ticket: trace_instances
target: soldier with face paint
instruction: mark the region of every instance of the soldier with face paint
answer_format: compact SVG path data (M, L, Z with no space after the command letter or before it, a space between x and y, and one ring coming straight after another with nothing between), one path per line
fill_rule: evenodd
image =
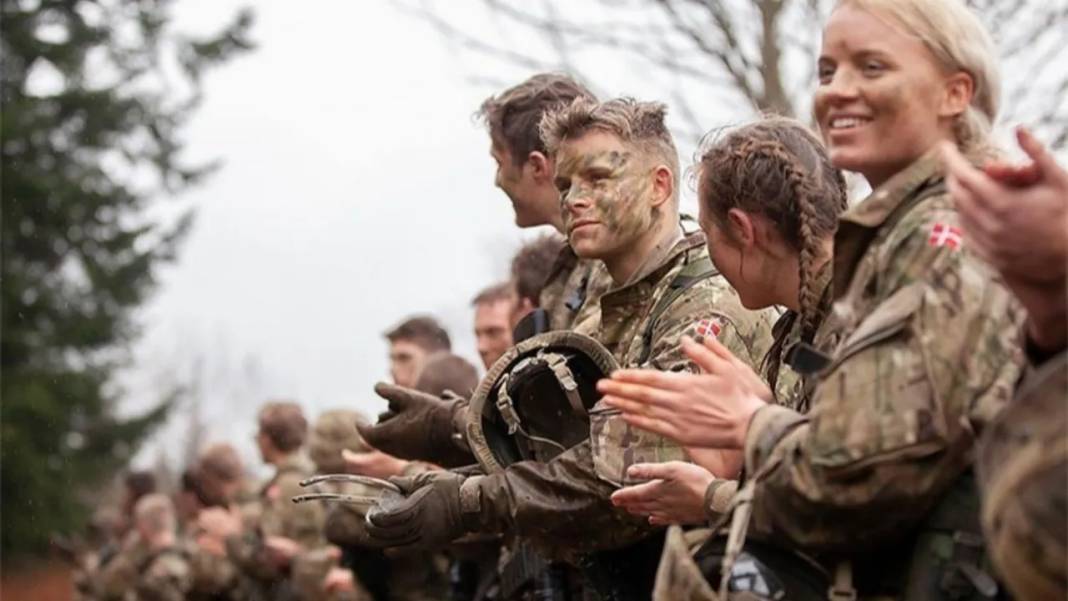
M592 93L567 75L542 73L483 101L478 113L488 127L491 142L490 153L496 164L495 183L513 204L516 224L520 229L548 225L564 233L563 217L559 209L559 197L552 180L556 163L540 137L538 124L546 112L566 105L576 98L593 98ZM462 424L468 401L455 399L447 401L389 384L379 384L375 391L390 403L390 412L375 425L362 426L359 433L374 447L400 458L429 461L448 468L476 462L463 443L457 449L456 442L466 436ZM548 329L570 329L575 323L588 320L597 309L596 299L611 283L599 262L579 259L568 245L563 245L540 292L537 304L548 316Z
M554 181L560 193L560 213L572 248L580 257L602 261L614 284L598 301L599 317L580 330L598 340L625 366L654 366L668 371L694 369L679 347L681 335L713 334L736 353L756 365L770 342L770 319L744 309L728 284L711 266L701 232L686 233L680 226L677 191L678 158L664 121L664 105L624 99L602 103L581 99L543 119L541 130L548 149L558 157ZM614 411L596 405L590 414L591 438L546 463L522 461L492 475L469 477L447 472L396 481L409 496L402 504L368 513L369 532L373 543L389 546L439 546L467 532L511 532L533 540L545 550L577 561L602 593L647 597L651 590L653 565L636 564L621 556L606 569L605 555L591 562L589 553L641 547L655 556L657 544L649 524L611 506L610 494L628 481L627 469L632 462L685 459L684 449L660 437L631 429ZM737 457L724 457L724 465L737 465Z

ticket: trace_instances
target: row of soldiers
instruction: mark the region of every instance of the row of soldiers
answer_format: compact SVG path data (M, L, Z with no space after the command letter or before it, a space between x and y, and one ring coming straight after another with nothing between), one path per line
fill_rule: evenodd
M375 387L390 407L376 422L354 428L376 450L325 469L387 479L343 483L330 505L298 503L294 512L329 511L321 533L338 544L339 565L354 566L352 589L380 598L354 560L380 548L388 563L407 556L424 569L442 559L456 571L475 570L478 585L461 593L473 599L1057 599L1068 595L1066 389L1068 223L1068 175L1024 129L1017 135L1028 161L1007 163L989 135L998 114L999 71L989 34L960 0L841 0L824 26L813 109L819 135L795 120L770 115L706 137L693 170L700 212L695 223L679 214L680 164L662 104L625 99L599 100L567 75L539 74L483 103L499 186L512 202L519 227L551 225L567 238L538 287L509 296L513 340L473 393L420 390L401 379ZM298 579L297 551L277 552L261 523L221 510L205 511L198 524L225 542L226 558L238 567L256 549L259 568L277 566L264 551L290 556L288 567L265 594L278 595ZM540 360L560 383L559 390L523 397L523 371ZM843 170L864 176L873 193L850 207ZM264 487L260 503L285 503L304 491L274 484Z

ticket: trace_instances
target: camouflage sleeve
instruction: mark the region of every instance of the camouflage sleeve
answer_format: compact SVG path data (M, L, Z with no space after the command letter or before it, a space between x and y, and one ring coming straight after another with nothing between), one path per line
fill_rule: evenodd
M681 350L681 336L714 336L740 359L757 369L761 355L770 346L771 322L767 313L756 313L743 309L735 294L721 277L716 277L680 297L662 316L654 333L653 351L646 365L664 371L698 371L696 367ZM686 452L676 443L666 438L631 426L623 420L619 411L598 405L591 412L591 435L593 459L599 477L617 487L640 483L626 474L629 467L637 463L654 463L689 460Z
M890 242L889 251L877 266L879 275L878 304L840 346L814 394L811 411L806 418L785 407L769 406L758 411L750 425L745 447L747 473L758 480L753 506L752 530L766 536L782 536L803 547L819 550L861 550L872 541L894 540L913 528L943 492L968 465L975 435L972 418L985 408L1005 402L1019 371L1018 313L1010 297L985 268L958 248L928 244L930 221L949 218L936 212L927 220L900 228L907 232Z
M192 572L189 564L184 557L177 553L164 553L151 562L138 581L136 588L138 599L144 601L184 601L192 586Z

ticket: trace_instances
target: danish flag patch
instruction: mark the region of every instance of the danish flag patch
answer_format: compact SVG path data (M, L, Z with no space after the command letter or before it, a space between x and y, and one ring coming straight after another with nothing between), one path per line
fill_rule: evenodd
M959 249L963 242L962 234L961 230L957 227L941 223L937 223L932 226L928 242L929 246L938 247L946 246L954 250Z
M703 319L695 323L695 335L702 337L708 337L717 338L722 329L722 322L718 319Z

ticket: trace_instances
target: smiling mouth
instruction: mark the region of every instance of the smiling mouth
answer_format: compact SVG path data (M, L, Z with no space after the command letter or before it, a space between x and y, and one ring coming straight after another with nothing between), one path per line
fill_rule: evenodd
M873 120L871 118L863 117L837 117L830 119L829 128L832 131L846 131L858 128L868 124Z
M595 225L599 222L586 220L584 221L579 221L575 223L571 226L570 231L573 232L579 229L588 226Z

